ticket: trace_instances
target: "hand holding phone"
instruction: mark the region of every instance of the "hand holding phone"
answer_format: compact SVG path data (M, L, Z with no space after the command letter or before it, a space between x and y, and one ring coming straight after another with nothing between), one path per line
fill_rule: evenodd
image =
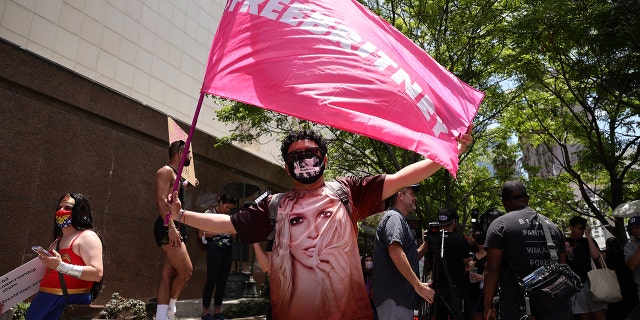
M44 249L43 247L39 246L32 246L32 250L37 253L46 256L53 256L50 252Z

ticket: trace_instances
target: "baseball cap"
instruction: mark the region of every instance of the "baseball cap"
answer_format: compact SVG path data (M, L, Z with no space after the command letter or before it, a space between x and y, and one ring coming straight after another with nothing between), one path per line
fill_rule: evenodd
M442 226L447 225L453 221L453 220L458 219L458 216L455 209L449 208L443 208L438 210L437 215L437 219L440 226Z
M408 187L412 189L413 189L415 195L416 192L417 194L420 188L420 184L414 184L409 186Z
M635 225L640 225L640 216L633 216L635 217L631 217L628 223L628 226Z

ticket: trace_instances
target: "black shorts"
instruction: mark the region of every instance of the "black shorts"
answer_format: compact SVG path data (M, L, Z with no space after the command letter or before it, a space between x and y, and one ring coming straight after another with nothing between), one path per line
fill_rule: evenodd
M156 243L158 247L169 244L169 239L167 229L168 231L168 227L164 225L164 221L159 215L155 222L154 229L154 235ZM178 228L181 234L182 242L186 241L187 229L185 224L180 224L174 220L174 225L179 226Z

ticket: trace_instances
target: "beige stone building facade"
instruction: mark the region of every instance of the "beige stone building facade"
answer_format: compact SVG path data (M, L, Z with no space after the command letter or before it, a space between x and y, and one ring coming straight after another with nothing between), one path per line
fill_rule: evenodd
M210 45L224 1L190 1L16 0L0 0L0 146L3 154L0 159L1 217L3 224L3 243L0 247L0 275L35 257L31 245L47 246L52 240L52 219L58 197L67 192L82 192L90 199L98 231L103 234L106 245L105 278L106 289L98 301L104 303L113 292L145 301L155 296L162 255L153 238L153 223L156 217L154 187L155 171L168 162L167 116L172 117L188 132L198 97ZM187 208L204 211L218 194L230 189L229 185L246 183L257 186L259 190L281 191L288 188L290 182L278 161L272 146L261 144L215 147L216 137L226 134L228 129L214 120L215 105L211 99L205 99L193 140L194 162L200 186L186 191ZM195 271L181 298L191 299L200 298L206 270L205 253L198 248L194 229L190 229L187 244ZM250 272L251 266L247 262L234 267L234 271Z

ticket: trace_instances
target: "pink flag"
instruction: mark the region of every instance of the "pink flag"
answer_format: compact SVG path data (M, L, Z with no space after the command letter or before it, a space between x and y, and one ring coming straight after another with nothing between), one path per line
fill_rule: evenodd
M466 131L475 115L484 95L457 78L396 29L354 0L228 0L211 49L202 91L370 137L422 154L439 163L454 175L459 165L455 137Z

